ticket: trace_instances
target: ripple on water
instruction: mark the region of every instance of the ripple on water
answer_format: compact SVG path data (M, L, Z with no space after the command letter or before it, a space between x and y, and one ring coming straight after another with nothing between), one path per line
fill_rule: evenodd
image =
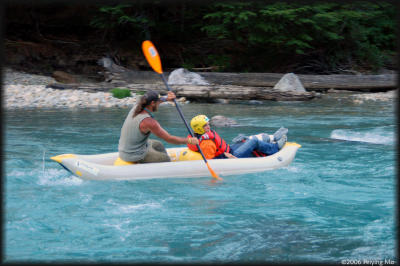
M289 128L289 139L302 145L292 163L287 167L271 171L225 177L224 182L210 183L211 177L108 182L79 180L47 157L63 153L93 154L117 150L120 128L128 110L122 109L63 111L61 117L59 111L8 111L6 116L5 169L5 253L7 261L39 261L142 262L202 262L229 261L240 262L257 261L276 262L319 261L336 263L342 259L366 257L393 258L395 253L395 148L391 142L379 144L368 142L369 133L382 138L395 136L394 116L389 108L383 109L376 103L360 106L345 102L341 102L341 110L337 111L337 103L324 100L308 103L266 103L255 106L194 104L182 108L186 116L199 114L233 116L241 123L240 127L218 129L228 140L240 133L271 132L282 124ZM172 135L183 136L184 126L177 118L175 108L163 107L168 111L156 112L157 118ZM333 139L331 133L341 129L347 139ZM363 132L361 141L348 141L351 137Z

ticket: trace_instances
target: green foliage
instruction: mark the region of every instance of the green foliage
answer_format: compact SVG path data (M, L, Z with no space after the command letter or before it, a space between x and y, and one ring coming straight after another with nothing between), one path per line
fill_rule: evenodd
M224 70L229 69L230 65L231 58L227 55L215 54L211 54L213 55L208 55L207 60L208 64L212 66L217 66L219 71L223 71Z
M165 64L172 68L183 66L188 69L198 67L219 66L221 71L271 71L273 67L285 66L297 69L301 66L308 67L312 65L314 70L333 72L337 69L359 67L376 69L383 66L396 49L396 8L392 3L377 1L373 2L361 1L342 3L331 1L317 1L309 4L291 1L279 2L262 0L254 1L231 0L196 5L180 1L175 4L168 4L139 2L135 4L125 3L99 7L90 21L92 26L103 31L103 34L113 40L123 40L130 39L139 42L147 38L155 41Z
M240 41L244 40L241 35L246 29L249 24L257 15L256 13L251 10L252 3L240 2L236 2L232 3L218 3L214 4L214 8L218 10L217 11L204 15L203 19L210 22L208 25L202 27L201 30L206 32L209 36L217 39L221 39L228 38L233 35Z
M182 63L182 68L184 68L190 71L194 68L195 68L195 67L194 63L189 62L186 62Z
M130 30L139 34L144 32L144 30L154 26L154 21L150 20L147 16L143 10L139 11L135 11L131 4L120 4L113 6L103 6L98 8L98 13L95 14L91 20L90 25L95 28L105 30L105 32L112 31L122 30L126 28L130 29Z
M395 7L388 3L354 2L346 4L331 2L319 2L308 5L290 2L273 2L257 1L244 3L235 1L213 4L208 14L204 15L206 25L201 28L211 38L218 40L231 40L238 44L247 46L249 50L259 47L263 47L265 51L273 51L282 57L293 58L300 56L314 56L318 53L321 57L329 57L326 61L331 63L331 68L349 61L368 64L378 67L382 65L384 50L395 50Z
M120 99L124 98L132 96L131 95L131 91L128 89L115 88L110 91L113 95L113 97Z

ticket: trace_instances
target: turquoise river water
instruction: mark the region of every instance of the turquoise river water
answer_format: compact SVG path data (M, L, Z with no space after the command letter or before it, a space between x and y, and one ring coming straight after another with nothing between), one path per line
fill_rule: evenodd
M238 134L272 133L281 126L289 128L288 140L302 145L289 167L260 173L228 176L222 182L212 183L211 177L158 179L135 181L86 181L73 176L49 157L65 153L92 154L116 151L121 127L128 109L54 110L17 110L4 112L3 183L3 254L5 262L315 262L352 263L377 261L396 262L396 176L397 148L396 103L368 101L362 104L353 103L349 94L329 96L307 102L266 102L262 104L190 104L181 106L187 120L201 112L209 116L223 115L236 120L240 126L228 128L219 128L218 132L229 142ZM187 136L186 130L174 106L162 106L156 115L162 126L173 135ZM167 147L173 146L164 142Z

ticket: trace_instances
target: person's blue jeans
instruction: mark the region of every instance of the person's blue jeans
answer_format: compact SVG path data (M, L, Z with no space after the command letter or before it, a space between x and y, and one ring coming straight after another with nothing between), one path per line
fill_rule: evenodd
M245 158L254 157L252 153L254 149L255 150L259 151L267 155L271 155L279 151L279 148L277 143L269 143L262 141L257 138L251 138L253 139L248 139L244 142L241 142L230 145L231 149L231 154L239 158Z

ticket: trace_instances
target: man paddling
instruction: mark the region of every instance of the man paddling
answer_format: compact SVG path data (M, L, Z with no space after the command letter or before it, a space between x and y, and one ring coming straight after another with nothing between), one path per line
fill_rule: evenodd
M152 139L148 139L151 133L171 144L188 144L195 145L199 143L197 138L191 137L184 138L171 135L164 129L160 125L154 118L153 113L157 111L160 103L167 101L173 101L176 97L174 93L170 91L167 96L161 97L157 92L150 90L140 98L139 102L131 109L126 118L122 127L118 146L119 156L123 161L123 163L134 163L169 162L170 158L168 155L162 142Z

